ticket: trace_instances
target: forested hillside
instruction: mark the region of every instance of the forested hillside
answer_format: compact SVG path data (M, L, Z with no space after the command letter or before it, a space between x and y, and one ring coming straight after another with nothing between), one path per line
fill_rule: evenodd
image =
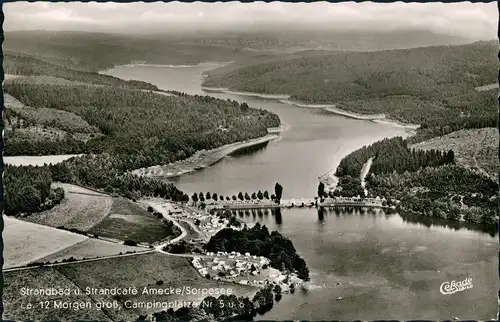
M400 137L386 139L364 147L350 154L342 159L336 173L339 178L339 183L333 195L348 196L364 195L359 177L364 164L372 157L373 162L366 180L366 186L369 196L373 197L377 196L387 198L387 206L396 206L401 213L417 214L429 217L481 224L489 226L495 224L498 216L498 183L478 169L466 168L456 165L455 154L452 150L445 151L432 149L422 150L409 147L408 142Z
M153 64L189 65L194 65L204 61L233 61L237 57L254 56L253 52L239 49L235 46L214 45L189 42L181 37L141 36L73 31L17 31L6 33L3 45L3 50L43 56L49 62L72 69L95 72L110 68L117 65L122 65L140 61Z
M496 127L497 117L497 93L493 91L476 92L473 88L497 82L498 43L481 41L466 45L452 46L439 46L387 51L355 53L339 53L275 61L238 68L225 73L212 73L204 80L204 87L225 87L236 90L274 94L290 94L292 99L312 103L335 103L338 108L362 114L385 114L388 118L407 123L420 124L422 128L412 142L421 141L431 137L446 134L462 128Z
M96 153L109 152L115 154L128 154L130 159L128 169L167 163L188 157L198 150L214 148L226 144L267 135L267 127L275 127L280 124L277 116L266 111L251 109L247 105L201 96L168 96L155 93L108 87L70 86L8 83L4 88L5 92L17 98L24 104L30 107L56 113L63 111L79 116L91 125L99 129L104 135L95 137L86 142L86 147L89 152Z
M376 98L394 95L410 95L425 100L440 98L443 92L448 96L466 91L474 87L496 82L496 61L497 45L490 42L477 42L472 44L456 46L438 46L398 50L346 53L316 56L260 64L241 68L224 75L210 77L205 80L205 85L213 87L227 87L231 89L257 92L290 94L295 99L306 102L329 103L362 98Z
M75 70L47 61L47 58L38 56L29 55L17 52L4 52L3 66L5 74L32 76L36 76L40 75L57 77L68 80L98 85L105 85L132 88L152 90L158 90L157 87L148 83L133 80L127 81L114 77L100 74L92 72L88 72Z
M158 93L156 87L145 82L126 81L92 72L74 70L50 61L55 59L14 53L6 55L5 66L6 73L25 76L8 79L4 85L6 113L5 155L91 154L65 161L61 164L33 169L29 167L6 167L5 189L17 193L6 198L9 214L35 211L44 205L50 193L50 185L54 180L101 189L135 199L145 195L159 196L176 200L186 200L187 196L173 185L157 180L137 177L127 172L133 169L168 163L187 158L199 150L216 148L226 144L257 138L268 134L267 128L279 126L280 120L275 114L232 101L221 100L206 96L190 96L183 93Z

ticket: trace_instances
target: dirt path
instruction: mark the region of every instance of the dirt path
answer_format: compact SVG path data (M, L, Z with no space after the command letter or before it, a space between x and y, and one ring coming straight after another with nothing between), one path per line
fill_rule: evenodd
M481 173L487 177L495 181L497 179L491 177L479 164L477 160L477 155L478 155L480 150L483 146L483 144L487 139L487 133L483 131L483 135L478 145L477 143L472 157L475 166L478 170Z
M143 251L127 254L103 256L97 258L87 259L77 260L69 262L60 263L48 264L44 264L43 267L49 267L67 265L81 263L86 262L90 262L113 258L124 257L140 255L153 252L156 250L147 250ZM39 267L37 266L31 266L27 267L17 267L5 269L2 271L5 272L20 271L24 270L35 269Z
M365 179L368 174L372 164L374 157L371 157L364 165L362 169L360 174L361 186L363 187L365 196L367 196L368 192L366 188L365 189L366 184Z
M173 244L178 242L187 236L187 232L183 226L179 224L179 222L171 216L170 216L168 212L162 205L160 201L152 200L148 200L144 202L150 206L156 211L162 214L164 218L173 222L173 224L177 226L181 231L181 235L173 239L160 244L154 248L158 251L164 252L161 250L166 246L170 244Z

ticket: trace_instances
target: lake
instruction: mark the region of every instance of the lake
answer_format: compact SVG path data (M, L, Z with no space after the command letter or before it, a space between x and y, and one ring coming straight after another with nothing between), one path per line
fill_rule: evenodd
M389 215L379 211L367 211L332 210L318 213L317 209L285 209L279 213L259 212L237 215L247 222L259 222L282 233L292 240L299 254L306 260L311 272L311 284L307 290L284 296L271 311L255 319L332 320L418 319L443 320L456 316L462 319L494 319L497 313L498 271L498 239L482 232L468 229L455 229L434 224L407 221L397 214ZM121 78L147 81L161 88L246 102L252 107L270 110L278 115L285 127L279 138L260 148L227 157L211 167L171 179L180 189L190 194L194 192L214 192L225 195L266 190L272 193L276 181L284 187L283 198L311 197L316 194L319 176L336 168L342 157L354 150L386 137L407 136L407 130L387 124L349 118L319 109L300 107L273 100L225 93L205 93L201 88L202 72L220 66L213 62L190 67L165 67L141 65L118 67L105 73ZM441 294L440 289L441 283L462 280L467 277L472 278L473 288L449 295Z

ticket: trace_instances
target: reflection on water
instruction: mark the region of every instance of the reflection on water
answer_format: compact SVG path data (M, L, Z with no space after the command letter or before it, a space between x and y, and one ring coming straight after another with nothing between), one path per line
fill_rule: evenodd
M435 227L445 228L449 230L457 231L462 230L486 233L493 237L498 236L498 230L496 225L476 225L468 223L449 221L437 218L431 218L423 216L394 213L388 213L384 210L367 207L335 207L327 208L321 207L316 209L318 224L324 224L327 216L335 216L339 218L346 215L353 216L357 216L361 221L365 216L370 217L384 216L386 220L392 217L399 218L404 222L413 226L430 228ZM274 208L272 209L256 209L232 210L232 214L241 218L246 216L250 216L254 219L261 220L271 215L274 219L274 224L278 227L283 224L282 208Z
M347 207L316 209L303 208L282 209L278 212L274 210L260 218L249 210L240 218L249 223L259 222L291 239L300 255L304 257L310 269L311 281L307 294L298 293L285 297L269 312L256 319L298 319L319 320L334 316L339 319L406 319L415 317L436 320L448 320L450 311L462 318L470 319L479 316L486 319L494 317L497 309L495 296L499 286L497 282L498 266L498 251L495 239L483 233L480 229L463 225L450 227L436 221L429 226L428 218L412 218L411 222L396 213L388 214L380 209ZM439 291L439 285L445 281L458 280L464 276L471 276L476 283L472 289L450 297L444 297ZM483 303L469 308L465 303ZM342 301L335 300L341 295Z
M231 157L241 157L248 156L254 154L263 153L269 143L269 141L267 141L260 144L255 145L242 148L235 151L230 154Z
M256 318L277 320L290 319L322 320L329 319L362 320L389 319L406 320L411 319L448 320L451 312L462 319L493 319L497 314L498 272L498 244L492 230L485 235L483 227L448 222L422 217L412 217L368 208L351 208L247 210L235 211L237 217L248 223L259 222L291 239L298 253L304 258L310 269L311 283L307 293L298 292L294 295L285 295L270 312ZM175 184L182 190L188 193L208 191L230 196L240 192L271 191L277 181L284 187L283 198L311 197L316 194L318 182L316 177L335 168L343 156L356 149L387 137L407 135L406 130L368 121L355 120L327 113L321 110L304 108L273 101L230 94L210 93L215 97L246 102L252 107L265 109L276 113L290 128L265 146L238 152L211 167L176 178ZM193 68L161 68L143 67L121 68L109 74L122 78L148 81L164 89L171 89L192 94L201 94L201 72L217 66L201 66ZM472 289L444 297L439 291L440 284L446 281L459 280L464 276L472 276L474 285Z

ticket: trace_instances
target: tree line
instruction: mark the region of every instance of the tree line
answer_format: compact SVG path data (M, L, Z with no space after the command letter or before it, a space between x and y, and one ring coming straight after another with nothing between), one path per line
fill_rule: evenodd
M408 148L408 142L401 137L394 137L396 138L384 139L363 147L351 153L342 159L335 173L339 179L336 190L331 194L335 196L353 197L364 195L364 190L361 186L361 180L360 176L363 168L369 159L373 158L369 173L376 175L395 172L399 173L408 172L413 172L426 167L437 167L448 164L455 164L455 159L454 152L451 150L444 152L432 149L427 151Z
M385 139L376 142L368 146L365 146L353 152L342 159L336 171L335 175L339 177L346 176L359 177L363 167L370 158L374 158L369 172L378 174L385 173L389 173L395 171L399 173L407 171L413 171L430 166L434 167L447 164L451 164L455 163L453 150L444 153L438 150L422 150L410 149L407 141L400 137Z
M213 236L210 240L204 247L208 252L230 252L234 251L242 253L248 252L257 256L263 256L269 259L271 267L275 268L282 271L297 272L298 277L304 280L309 280L309 271L305 262L297 253L291 241L276 231L270 233L265 225L263 227L258 222L255 226L249 229L245 227L241 230L223 229Z
M241 200L239 201L262 200L270 200L277 201L281 200L283 191L283 187L278 183L276 183L274 192L271 196L267 190L263 191L259 190L250 194L247 192L239 192L238 194L230 196L225 196L214 193L206 192L205 194L202 192L192 194L191 199L194 203L200 202L211 201L209 200L218 201L234 201Z
M116 193L131 199L137 199L145 195L157 196L178 201L188 201L189 197L171 184L149 178L137 177L128 173L129 170L160 164L165 164L187 158L199 150L216 148L227 144L259 137L266 135L268 127L277 127L280 121L277 115L261 110L249 108L247 104L240 104L235 101L225 101L206 96L186 96L181 98L152 93L120 88L77 86L55 86L36 84L19 84L13 83L5 85L5 90L26 105L36 108L55 109L73 113L99 129L104 135L90 139L83 147L67 136L66 140L52 142L42 141L35 143L24 140L7 142L6 148L21 155L32 154L89 153L89 155L72 158L59 164L48 166L53 180L101 189L108 193ZM222 132L221 127L228 130Z
M226 87L236 90L266 93L289 93L293 99L304 102L336 104L339 108L352 112L364 114L383 114L388 118L402 122L421 125L410 142L414 143L462 129L471 128L496 127L498 104L496 90L478 92L473 88L497 82L496 67L496 44L489 42L477 42L469 44L454 46L441 46L374 52L339 53L265 62L231 70L225 73L211 73L204 81L204 85L210 87Z
M51 208L58 203L64 198L64 190L60 187L52 189L53 178L49 167L27 166L11 166L7 165L4 169L4 176L3 180L4 188L4 211L6 215L29 214L46 210Z
M157 321L206 321L211 319L225 321L252 321L257 314L263 314L273 308L274 300L279 301L281 298L281 289L277 284L274 288L270 285L259 290L251 299L247 297L238 297L234 294L228 295L222 295L217 298L211 296L205 297L197 307L183 307L176 310L175 311L171 308L166 311L157 312L152 314L153 318ZM140 316L138 320L146 320L148 316Z
M206 96L173 97L155 93L109 87L67 86L60 86L37 84L6 84L5 90L26 105L38 108L47 108L61 110L80 116L92 126L98 128L103 135L92 138L85 143L85 152L97 154L107 152L122 160L121 168L129 170L161 164L166 164L187 158L199 150L216 148L226 144L253 139L267 135L267 128L279 126L280 120L276 115L266 111L250 108L246 105L231 101L221 100ZM28 147L28 152L39 153L38 149L43 149L44 140L39 145ZM73 153L78 149L68 145ZM18 144L18 151L23 148Z
M165 182L157 179L137 176L127 172L120 167L121 163L116 157L108 154L101 154L99 155L86 155L69 159L57 164L49 166L54 181L56 181L101 189L106 192L112 194L119 194L133 200L137 200L143 196L151 196L180 201L187 202L189 199L188 195L179 190L171 183Z
M82 71L73 69L51 62L45 57L16 52L8 52L4 54L3 65L5 74L9 74L31 76L51 76L73 81L82 82L90 84L122 87L149 90L159 90L156 86L145 82L134 80L123 80L115 77L94 72Z
M444 165L446 166L424 168L414 172L394 173L388 173L376 175L370 175L367 179L367 188L372 195L378 195L387 199L389 205L397 205L401 211L407 211L428 217L433 217L457 221L464 220L471 223L491 225L497 223L498 184L489 178L475 171L454 165ZM399 200L400 204L393 203L395 199Z

